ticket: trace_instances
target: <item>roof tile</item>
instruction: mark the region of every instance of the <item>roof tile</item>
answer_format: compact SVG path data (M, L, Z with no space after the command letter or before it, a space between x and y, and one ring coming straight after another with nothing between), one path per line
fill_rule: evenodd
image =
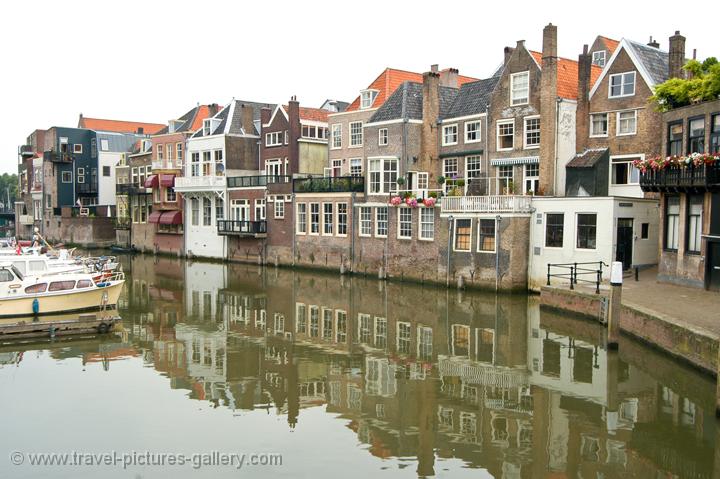
M98 131L104 131L120 133L137 133L141 127L144 134L156 134L166 126L161 124L128 121L92 118L81 116L78 127Z

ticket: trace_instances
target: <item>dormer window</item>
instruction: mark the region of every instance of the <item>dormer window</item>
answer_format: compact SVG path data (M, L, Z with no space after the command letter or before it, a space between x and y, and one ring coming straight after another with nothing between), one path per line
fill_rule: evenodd
M510 102L512 106L526 104L529 102L529 71L512 74L510 80Z
M602 51L597 51L592 53L592 64L596 65L600 67L604 67L606 63L606 51L604 50L600 50Z
M209 136L211 133L211 119L204 119L203 122L203 136Z
M627 72L618 74L610 75L609 88L609 97L613 98L629 96L633 96L635 92L635 71Z
M170 120L168 123L168 131L169 133L173 133L177 131L182 125L184 122L180 120Z
M378 92L377 90L361 90L361 103L360 108L363 109L371 108L377 96Z

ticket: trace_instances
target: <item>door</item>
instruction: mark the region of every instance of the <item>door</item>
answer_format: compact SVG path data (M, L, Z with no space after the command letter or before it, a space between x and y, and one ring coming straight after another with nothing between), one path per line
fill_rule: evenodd
M716 241L707 241L708 257L708 288L714 290L720 290L720 242Z
M249 207L248 200L232 200L231 205L231 215L233 221L249 221Z
M632 265L633 233L633 218L618 218L617 223L617 243L616 256L615 260L623 263L623 269L626 270L630 269Z

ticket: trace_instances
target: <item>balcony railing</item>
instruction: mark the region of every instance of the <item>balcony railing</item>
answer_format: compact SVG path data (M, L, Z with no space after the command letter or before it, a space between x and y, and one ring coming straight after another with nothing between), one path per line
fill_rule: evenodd
M152 160L152 170L181 170L183 166L182 165L182 160L168 159L162 160Z
M293 192L300 193L312 193L317 192L322 193L345 192L364 192L364 177L360 176L346 176L344 177L321 177L297 178L293 180Z
M531 212L531 196L503 195L494 195L492 196L455 196L443 197L440 201L442 213L527 213Z
M184 191L191 191L209 189L215 189L224 188L226 184L226 176L191 176L189 177L176 177L175 182L175 191L183 192Z
M85 195L88 194L97 194L98 190L98 185L95 183L78 183L76 189L77 193Z
M19 217L19 221L21 225L32 225L34 222L34 217L31 215L20 215Z
M129 217L119 217L115 219L115 229L118 230L129 230L130 228L131 222L131 218Z
M219 220L217 223L217 231L219 235L233 235L253 237L264 237L267 232L267 225L266 221L248 221L226 220Z
M43 154L44 161L59 162L72 163L73 159L72 155L68 153L57 152L53 150L45 151Z
M136 184L128 183L123 183L121 184L116 184L116 194L123 195L129 195L131 196L145 194L149 194L152 190Z
M227 177L227 184L228 188L264 187L269 184L288 183L292 180L291 176L287 175L257 175L253 176L249 176Z
M720 191L720 161L715 163L698 166L689 165L685 167L672 166L664 169L656 170L649 169L640 173L640 185L643 191L650 192L702 191Z

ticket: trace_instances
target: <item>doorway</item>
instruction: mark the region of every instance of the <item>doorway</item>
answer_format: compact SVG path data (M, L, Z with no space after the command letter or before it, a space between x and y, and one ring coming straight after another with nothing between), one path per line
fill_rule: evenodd
M708 259L708 273L707 277L708 279L707 283L708 289L713 290L720 291L720 241L707 241Z
M615 261L620 261L623 265L623 270L627 270L631 268L632 264L633 246L634 237L633 228L633 218L618 218L617 223L617 245Z

